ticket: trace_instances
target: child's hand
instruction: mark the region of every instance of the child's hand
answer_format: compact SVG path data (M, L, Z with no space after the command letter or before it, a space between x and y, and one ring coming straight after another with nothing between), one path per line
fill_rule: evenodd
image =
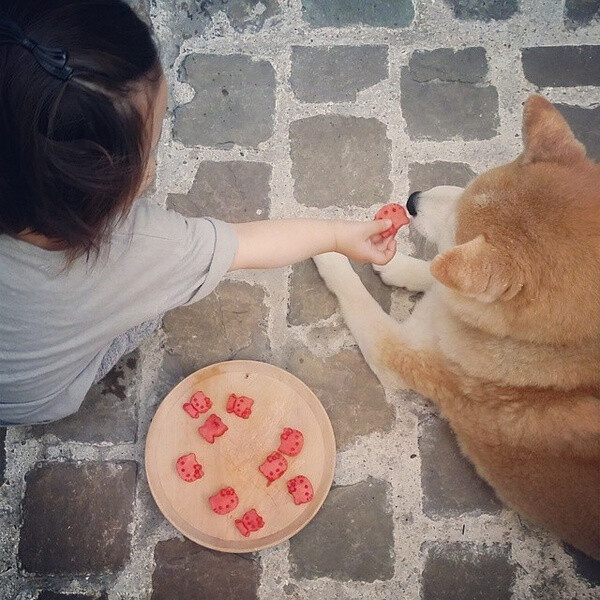
M392 221L387 219L363 222L351 221L334 221L334 228L336 243L335 251L344 254L349 258L358 262L382 265L387 264L394 256L396 252L396 242L393 236L384 238L380 234L392 226Z

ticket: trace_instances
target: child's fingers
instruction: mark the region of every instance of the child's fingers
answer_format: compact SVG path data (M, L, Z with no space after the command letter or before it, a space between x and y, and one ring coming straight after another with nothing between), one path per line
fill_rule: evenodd
M382 220L376 220L369 222L369 226L367 232L369 237L375 236L376 234L379 238L382 233L390 228L393 224L392 220L388 219L384 219Z
M395 236L384 237L378 236L373 238L372 237L372 242L375 247L379 251L383 251L391 247L395 248L396 244Z
M395 256L396 252L396 240L387 238L385 245L381 246L376 246L374 249L374 257L371 263L379 265L385 265Z

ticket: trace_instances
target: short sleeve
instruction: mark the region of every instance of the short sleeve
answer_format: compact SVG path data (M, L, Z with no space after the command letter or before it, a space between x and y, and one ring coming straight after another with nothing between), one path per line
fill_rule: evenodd
M159 314L180 306L194 303L212 292L228 271L235 257L238 246L237 234L231 225L214 218L192 218L140 201L121 230L113 235L113 241L120 247L112 249L120 255L116 259L121 281L129 272L137 306L145 305L151 314Z
M190 304L206 296L214 290L232 265L238 246L238 238L233 228L228 223L212 218L189 218L183 217L187 224L189 238L188 243L182 247L183 255L182 259L184 263L190 261L193 265L197 253L203 257L205 262L203 270L205 274L201 276L201 281L197 281L197 273L194 277L188 290L192 294L182 305ZM212 252L206 253L206 247L197 250L196 246L202 237L206 237L203 247L207 244L208 240L212 240ZM213 229L209 231L209 225ZM207 259L210 253L210 260Z

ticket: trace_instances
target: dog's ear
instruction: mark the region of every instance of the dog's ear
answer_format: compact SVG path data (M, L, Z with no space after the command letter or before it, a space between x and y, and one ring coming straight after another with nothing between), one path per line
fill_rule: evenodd
M521 156L521 161L525 164L537 162L555 162L569 164L583 159L586 155L586 151L583 145L576 139L567 123L558 110L548 101L540 95L531 95L525 104L523 114L523 128L524 150Z
M468 297L477 299L482 302L489 303L499 300L508 300L514 297L523 287L518 271L512 260L486 241L483 234L470 241L455 247L435 257L431 264L431 272L434 277L447 287Z

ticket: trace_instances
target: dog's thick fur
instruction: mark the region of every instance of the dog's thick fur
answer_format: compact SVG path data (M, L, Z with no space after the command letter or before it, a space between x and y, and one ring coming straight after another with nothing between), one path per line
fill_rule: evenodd
M338 298L343 315L368 363L384 385L409 387L435 401L455 432L461 449L503 502L595 559L600 559L600 166L585 157L585 151L556 109L541 96L532 96L525 104L523 125L524 151L515 161L476 177L467 188L441 187L419 194L414 226L438 246L439 253L431 263L400 255L380 270L385 283L426 292L407 321L398 324L377 305L343 256L331 253L314 258L322 278Z

